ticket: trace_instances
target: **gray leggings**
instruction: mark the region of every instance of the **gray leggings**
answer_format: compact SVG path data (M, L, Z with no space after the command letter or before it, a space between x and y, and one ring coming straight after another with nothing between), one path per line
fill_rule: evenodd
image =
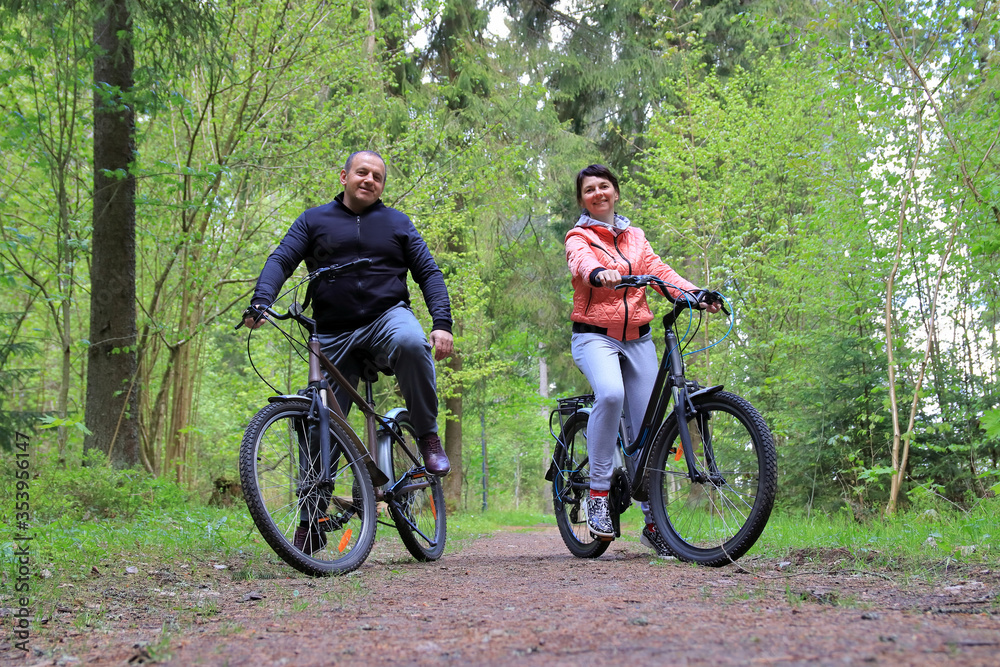
M628 396L627 404L634 437L641 423L655 381L658 364L655 346L650 333L634 341L623 342L602 334L594 333L576 333L572 335L571 348L574 361L588 380L595 395L595 403L588 422L588 452L590 467L590 488L599 491L608 490L610 486L619 421ZM641 506L649 521L648 507L644 502Z

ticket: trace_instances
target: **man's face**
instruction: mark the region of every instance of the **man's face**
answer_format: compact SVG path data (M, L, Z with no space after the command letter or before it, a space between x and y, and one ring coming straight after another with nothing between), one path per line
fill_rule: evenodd
M342 170L340 176L340 182L345 187L344 201L345 205L354 212L359 213L377 201L383 192L385 177L385 166L382 160L371 154L363 153L355 156L350 165L350 172Z

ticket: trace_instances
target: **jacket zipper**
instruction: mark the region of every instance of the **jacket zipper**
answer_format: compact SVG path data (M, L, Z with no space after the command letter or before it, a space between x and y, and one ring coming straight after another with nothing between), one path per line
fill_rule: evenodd
M629 324L629 317L627 295L628 286L626 287L623 294L623 298L625 313L625 321L622 334L622 342L626 342L627 334L627 328ZM631 263L622 252L617 243L619 237L615 236L613 239L613 243L616 250L625 262L628 267L629 276L633 273Z
M361 254L360 254L362 245L361 230L361 215L356 215L357 231L357 259L361 259ZM356 279L357 281L357 288L360 296L359 303L364 303L364 298L362 281L359 274ZM360 309L363 316L366 309L362 306Z
M613 254L609 252L606 248L593 242L589 242L591 246L598 249L602 251L606 254L613 260L615 259Z
M589 242L590 246L599 250L600 250L609 256L610 259L614 260L614 257L606 248L591 241ZM584 312L585 316L589 311L589 309L592 303L594 289L591 285L589 295L588 302Z

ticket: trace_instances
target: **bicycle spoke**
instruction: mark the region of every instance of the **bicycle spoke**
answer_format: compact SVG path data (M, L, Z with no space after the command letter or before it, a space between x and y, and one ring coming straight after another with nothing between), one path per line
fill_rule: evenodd
M689 423L692 451L697 460L697 471L708 481L692 482L684 458L675 456L681 448L678 432L675 426L658 434L656 444L658 448L648 465L648 473L652 481L650 496L654 517L673 551L685 559L720 566L745 553L763 529L773 501L775 475L773 445L762 419L745 400L725 392L701 400L698 416ZM768 485L762 489L765 472Z
M308 574L345 573L358 567L367 556L375 537L375 509L374 494L362 457L335 423L330 426L331 465L329 482L322 482L319 445L315 442L315 427L308 428L307 407L297 400L269 404L251 422L241 448L240 470L249 509L255 523L270 546L289 564Z
M442 485L440 479L426 473L418 460L414 461L412 453L418 450L414 431L407 411L397 411L395 419L404 444L392 441L392 461L395 483L386 486L390 512L401 539L408 552L415 558L422 561L436 560L442 555L446 538L446 515Z

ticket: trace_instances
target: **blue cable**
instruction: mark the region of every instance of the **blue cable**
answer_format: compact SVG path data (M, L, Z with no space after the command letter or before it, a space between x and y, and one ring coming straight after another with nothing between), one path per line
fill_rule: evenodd
M720 295L725 303L730 306L729 310L731 311L729 328L727 331L720 339L710 345L703 348L681 355L685 357L707 350L719 344L728 338L733 329L735 322L735 311L731 305L731 303L725 296ZM690 332L690 321L688 330ZM693 314L691 318L693 320Z

